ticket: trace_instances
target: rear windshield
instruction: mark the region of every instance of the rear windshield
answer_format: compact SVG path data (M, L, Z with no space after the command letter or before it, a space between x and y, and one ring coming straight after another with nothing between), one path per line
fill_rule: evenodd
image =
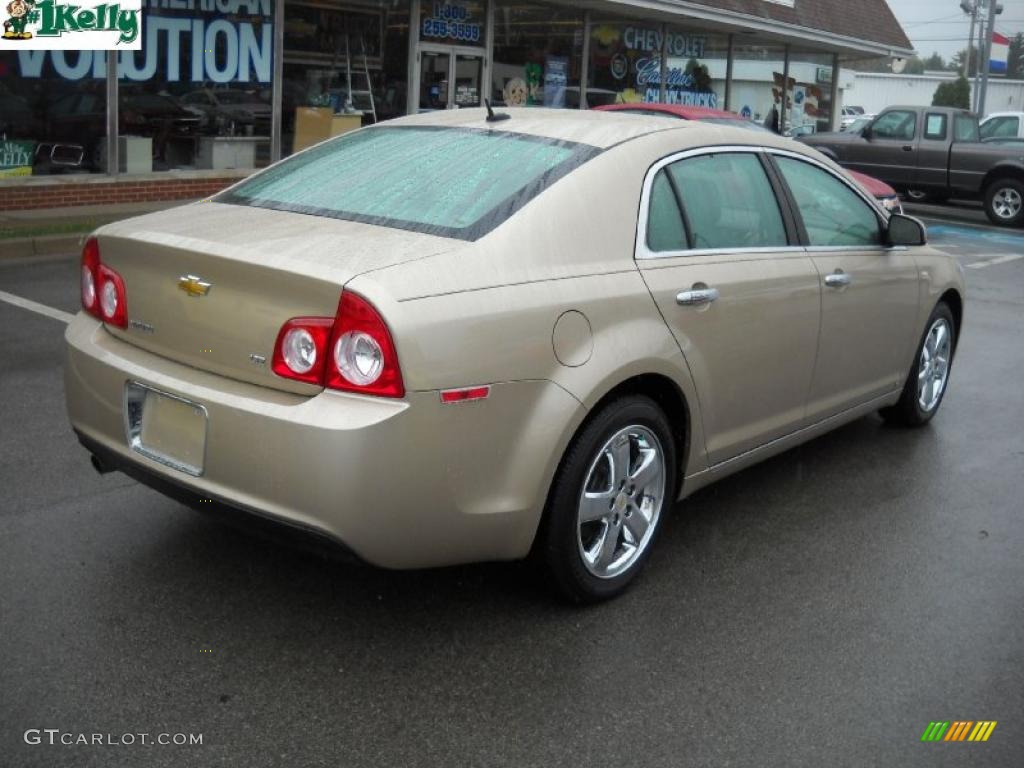
M353 132L313 148L259 174L214 198L218 202L254 206L356 221L475 241L496 227L552 183L600 151L591 146L505 132L460 128L387 126Z

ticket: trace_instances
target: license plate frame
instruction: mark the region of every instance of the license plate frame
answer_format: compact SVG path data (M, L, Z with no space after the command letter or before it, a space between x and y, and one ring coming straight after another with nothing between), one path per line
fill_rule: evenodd
M160 464L194 477L202 477L205 467L206 442L209 416L205 406L188 399L130 379L125 383L123 408L126 439L131 450Z

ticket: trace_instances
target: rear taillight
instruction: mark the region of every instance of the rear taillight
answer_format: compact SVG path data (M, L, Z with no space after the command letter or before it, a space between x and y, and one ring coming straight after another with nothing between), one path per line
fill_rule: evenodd
M358 294L344 290L335 318L296 318L288 321L280 330L275 347L272 369L279 376L340 390L396 398L404 397L404 387L394 344L388 328L375 308Z
M334 321L330 318L297 318L288 321L280 330L276 344L271 368L279 376L323 386L324 377L324 362L328 356L328 346Z
M88 238L83 249L81 264L81 298L83 310L107 323L121 327L127 327L127 301L124 281L116 271L102 263L97 238Z

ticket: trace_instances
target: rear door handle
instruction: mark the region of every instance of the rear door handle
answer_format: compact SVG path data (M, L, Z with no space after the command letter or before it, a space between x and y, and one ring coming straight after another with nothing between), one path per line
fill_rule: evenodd
M844 272L838 271L837 272L827 275L824 280L826 286L832 288L842 288L850 285L852 281L850 275Z
M678 293L676 299L678 305L685 306L698 306L712 303L719 298L719 291L714 288L696 288Z
M909 152L913 151L913 146L909 145L905 145L902 147L902 151Z

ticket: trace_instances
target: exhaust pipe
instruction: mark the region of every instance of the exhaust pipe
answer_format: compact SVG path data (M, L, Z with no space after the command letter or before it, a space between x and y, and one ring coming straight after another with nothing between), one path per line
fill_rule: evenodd
M107 465L95 454L90 454L90 460L91 464L98 474L103 475L108 473L115 472L114 468Z

